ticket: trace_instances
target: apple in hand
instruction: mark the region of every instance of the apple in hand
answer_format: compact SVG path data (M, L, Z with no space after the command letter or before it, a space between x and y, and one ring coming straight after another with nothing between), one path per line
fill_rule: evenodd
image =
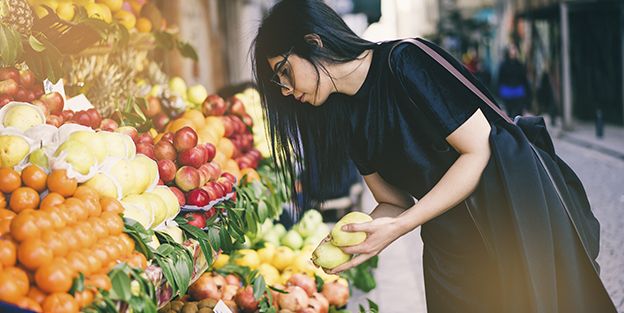
M196 132L190 127L187 126L182 128L175 132L173 142L174 146L178 152L193 148L197 145L198 137Z
M164 181L162 182L168 183L174 180L176 175L177 169L175 163L171 160L166 159L162 159L157 162L158 166L159 177Z
M192 213L188 213L184 214L184 218L188 220L188 224L196 227L202 229L206 226L206 222L205 218L203 214L199 212L190 212Z

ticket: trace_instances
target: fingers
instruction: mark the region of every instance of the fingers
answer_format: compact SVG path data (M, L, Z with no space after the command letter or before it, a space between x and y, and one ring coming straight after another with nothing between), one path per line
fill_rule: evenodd
M341 229L344 231L351 232L367 232L367 233L371 231L371 222L366 222L362 223L354 223L343 225Z
M365 241L357 245L340 247L340 249L344 252L348 254L365 254L370 253L367 243Z
M362 263L367 260L373 256L373 254L361 254L356 256L349 261L329 271L330 274L336 274L354 267Z

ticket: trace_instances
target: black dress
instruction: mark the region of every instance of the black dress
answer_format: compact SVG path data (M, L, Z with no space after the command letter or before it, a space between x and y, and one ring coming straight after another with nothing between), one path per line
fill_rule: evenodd
M473 195L467 200L421 226L421 234L424 244L423 261L428 312L615 312L614 307L597 274L597 264L599 224L588 208L575 214L580 230L576 230L534 164L528 164L526 141L519 130L507 124L434 60L414 44L402 44L390 51L396 42L384 42L375 47L369 72L361 88L353 97L351 122L352 132L351 157L363 176L377 172L384 180L418 199L430 191L457 158L459 154L444 140L480 107L492 125L490 140L493 154ZM419 39L426 43L473 80L467 70L440 48L429 42ZM588 246L586 252L579 238Z

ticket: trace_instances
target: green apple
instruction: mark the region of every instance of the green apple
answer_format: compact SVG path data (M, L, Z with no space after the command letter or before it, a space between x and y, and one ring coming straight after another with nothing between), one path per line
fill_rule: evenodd
M301 220L311 224L317 225L322 223L323 221L322 214L318 211L313 209L305 212Z
M15 135L0 135L0 167L13 167L21 162L27 156L30 151L30 145L26 139L22 137Z
M76 131L70 135L68 140L76 141L86 146L96 158L100 164L105 158L107 154L106 145L103 139L94 132L88 131Z
M208 95L207 91L205 87L199 84L198 84L191 86L187 91L187 97L189 101L196 105L202 104Z
M2 118L2 124L6 127L14 127L22 131L24 131L34 126L39 125L45 124L45 117L43 113L40 109L33 105L25 103L15 103L6 109Z
M69 140L66 141L58 147L55 153L55 157L58 157L64 154L64 161L70 165L71 165L73 169L83 175L88 174L92 167L97 164L97 159L88 147L77 141Z
M278 223L273 226L272 232L274 232L276 233L279 238L280 236L280 238L286 234L286 230L284 226L284 225Z
M187 86L185 81L181 78L176 76L176 77L171 78L169 82L169 88L171 92L180 96L185 96L187 92Z
M120 188L115 180L108 176L102 173L98 173L84 184L91 187L98 192L100 196L112 197L116 199L120 196L119 191Z
M269 243L275 246L279 246L280 244L280 238L278 234L274 232L269 232L263 236L263 241L264 239L265 243Z
M331 269L335 268L340 265L345 263L351 259L351 255L347 254L337 247L333 245L329 242L324 242L318 246L315 250L312 255L312 260L314 263L316 265L326 269Z
M356 245L364 241L367 236L365 232L348 232L341 230L344 225L355 223L363 223L372 221L372 219L369 215L359 212L350 212L337 222L333 228L331 232L331 240L334 245L340 247Z
M293 230L289 230L281 239L281 243L286 246L290 247L292 249L296 250L302 247L303 245L303 240L299 234L299 233Z

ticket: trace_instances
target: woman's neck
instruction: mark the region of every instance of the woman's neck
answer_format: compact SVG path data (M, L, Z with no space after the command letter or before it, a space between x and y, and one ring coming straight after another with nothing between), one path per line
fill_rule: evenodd
M330 69L336 88L335 92L342 93L348 95L355 95L363 84L368 74L372 62L373 50L371 49L365 51L354 60L344 63L336 64Z

